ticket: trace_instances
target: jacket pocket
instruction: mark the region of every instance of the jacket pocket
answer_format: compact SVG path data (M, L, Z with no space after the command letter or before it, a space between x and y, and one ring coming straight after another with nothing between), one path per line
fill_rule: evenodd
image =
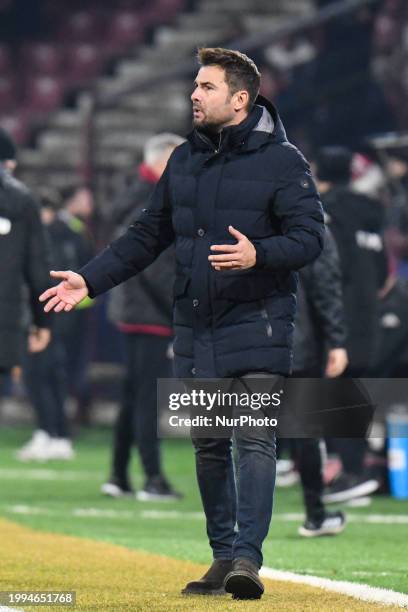
M184 296L186 293L188 285L191 279L187 276L179 276L181 277L176 277L173 287L173 294L174 298L178 298Z
M243 302L260 300L277 292L277 282L276 277L273 273L260 270L244 270L225 273L215 273L215 294L217 298L234 300Z

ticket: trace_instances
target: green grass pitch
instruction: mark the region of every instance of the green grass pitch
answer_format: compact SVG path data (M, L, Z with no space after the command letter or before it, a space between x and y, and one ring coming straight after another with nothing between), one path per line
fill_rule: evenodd
M182 559L208 563L211 557L205 532L205 526L195 476L193 452L189 441L163 441L163 460L167 474L175 486L186 494L182 501L171 503L149 503L128 499L112 499L101 496L99 489L109 472L111 431L103 428L84 430L75 442L76 458L71 462L56 462L23 464L14 459L14 451L29 438L30 432L27 428L3 428L0 433L0 515L11 520L39 530L85 537ZM348 511L352 518L345 532L336 538L302 539L297 534L299 520L291 515L303 512L300 489L296 487L289 490L276 489L274 515L270 532L264 547L264 564L269 567L335 579L364 583L408 593L408 523L386 523L386 517L408 515L408 503L384 497L376 497L369 508L353 508ZM142 485L142 478L135 450L132 466L132 476L135 487ZM378 522L363 522L368 515L377 515Z

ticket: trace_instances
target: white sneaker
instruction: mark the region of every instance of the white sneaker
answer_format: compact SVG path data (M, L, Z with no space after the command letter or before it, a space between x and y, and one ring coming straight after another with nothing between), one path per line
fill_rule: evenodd
M63 438L50 438L50 442L47 451L47 459L66 460L71 460L75 457L75 453L73 449L71 440Z
M22 447L16 452L16 458L22 461L38 460L42 461L47 459L46 453L51 439L47 432L40 430L35 430L31 439Z

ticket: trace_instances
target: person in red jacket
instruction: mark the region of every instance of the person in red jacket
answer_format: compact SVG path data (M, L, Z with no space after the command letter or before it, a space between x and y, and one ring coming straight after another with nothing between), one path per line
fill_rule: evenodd
M163 473L156 422L156 389L157 379L171 376L172 315L172 288L174 281L175 264L174 249L167 249L156 262L138 276L115 288L111 293L108 310L110 318L120 331L123 340L125 363L125 377L120 408L115 425L112 464L110 479L101 486L102 493L115 497L134 493L129 474L132 444L136 442L146 480L143 487L136 494L138 501L163 501L180 499L181 495L169 483ZM167 164L168 159L174 148L184 141L180 136L169 133L161 133L146 141L144 149L144 160L138 169L138 178L133 180L119 196L114 206L116 234L120 235L134 220L146 205Z

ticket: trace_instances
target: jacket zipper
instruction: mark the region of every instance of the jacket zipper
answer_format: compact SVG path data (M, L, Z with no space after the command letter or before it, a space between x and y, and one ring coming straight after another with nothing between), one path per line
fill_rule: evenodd
M267 337L272 337L272 328L267 311L266 307L265 300L261 300L261 316L265 323Z
M203 135L198 131L197 132L197 133L200 139L207 144L208 144L212 147L214 147L214 146L211 140L205 136ZM216 148L214 148L214 154L217 154L219 151L221 146L222 134L222 129L219 134L219 140L218 147Z
M214 153L218 153L220 149L221 145L222 131L222 129L219 134L219 141L218 146L214 151Z

